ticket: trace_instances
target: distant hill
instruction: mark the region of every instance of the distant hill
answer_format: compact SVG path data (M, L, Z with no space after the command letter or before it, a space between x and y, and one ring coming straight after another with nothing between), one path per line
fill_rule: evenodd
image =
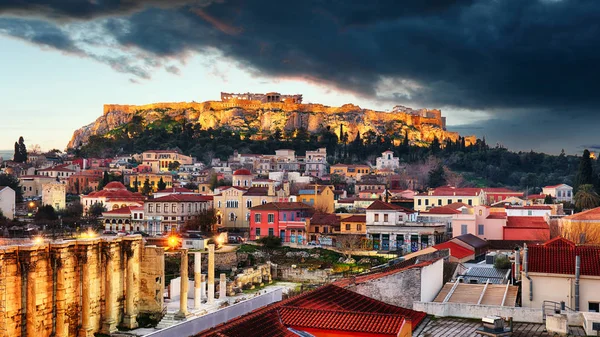
M4 160L12 160L14 154L14 150L0 150L0 158L2 158Z
M354 139L357 134L363 135L370 131L378 135L388 135L396 145L407 135L412 145L427 146L436 138L440 141L450 140L457 141L460 136L457 132L450 132L445 129L446 122L440 110L416 110L398 106L390 112L386 112L364 109L352 104L346 104L340 107L331 107L320 104L305 104L287 101L266 102L234 98L228 98L220 101L169 103L159 103L144 105L120 105L110 104L104 105L103 114L94 122L75 131L67 147L74 148L86 144L91 136L110 136L111 132L134 120L135 115L145 122L142 128L156 121L168 117L177 122L197 124L204 130L211 128L227 128L247 135L252 139L262 139L277 132L304 129L311 133L318 132L327 127L340 138L347 132L348 139ZM467 145L474 144L477 138L473 136L468 136L464 138Z

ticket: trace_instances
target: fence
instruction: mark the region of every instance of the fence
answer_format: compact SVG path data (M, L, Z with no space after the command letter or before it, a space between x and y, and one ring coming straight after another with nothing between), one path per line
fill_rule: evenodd
M145 335L151 337L192 336L200 332L235 318L262 307L282 300L283 288L278 288L265 294L234 304L202 316L192 318L170 327Z

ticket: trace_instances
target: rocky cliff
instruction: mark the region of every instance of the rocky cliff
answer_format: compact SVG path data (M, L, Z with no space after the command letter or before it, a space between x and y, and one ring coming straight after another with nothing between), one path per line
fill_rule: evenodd
M410 141L417 145L424 145L430 142L436 137L441 140L449 139L458 140L459 133L445 131L445 119L439 110L414 110L403 107L396 107L390 112L386 112L363 109L356 105L348 104L338 107L331 107L318 104L298 104L287 102L262 103L258 101L234 100L225 101L188 102L176 103L159 103L144 105L120 105L110 104L104 105L103 115L94 122L75 131L68 145L71 148L85 144L91 135L105 135L111 130L131 121L135 115L141 116L146 124L167 116L179 121L199 123L203 129L223 127L241 131L251 131L252 136L258 138L271 133L277 129L284 130L305 128L311 133L328 126L339 135L341 125L351 141L358 133L363 134L371 130L379 135L388 134L398 143L408 133ZM476 142L474 135L465 138L467 144Z

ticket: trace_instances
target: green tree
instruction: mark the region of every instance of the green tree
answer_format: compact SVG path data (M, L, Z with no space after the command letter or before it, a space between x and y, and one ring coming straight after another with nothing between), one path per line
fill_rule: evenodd
M579 185L579 189L574 197L576 209L583 210L594 208L600 206L600 197L594 190L593 185L589 184Z
M134 186L133 191L135 192L139 192L139 184L137 175L136 174L134 182Z
M91 208L88 209L88 213L91 217L96 218L101 216L103 212L106 212L107 210L104 204L100 202L101 203L95 203L89 207Z
M447 183L446 179L445 172L443 165L441 163L439 164L429 171L428 178L428 184L430 188L434 188L446 185Z
M166 183L164 182L162 177L161 177L157 185L158 190L162 190L166 189Z
M103 189L110 181L110 177L107 171L104 171L103 176L103 178L99 181L98 188L99 191Z
M39 207L36 214L34 219L37 221L50 221L58 219L58 216L54 208L50 205L46 205Z
M186 188L193 191L197 191L198 189L198 185L192 182L188 182L185 186L185 188Z
M434 138L430 146L431 153L435 155L436 154L440 152L441 146L439 139L438 140L437 136L434 136Z
M582 156L580 160L579 166L576 177L575 184L575 190L577 191L580 187L582 185L590 184L594 185L593 173L592 160L591 162L590 152L586 149L585 149Z
M499 269L510 269L511 267L511 263L509 259L504 255L501 255L497 256L494 262L494 268Z
M544 199L544 204L554 204L553 199L551 195L547 194Z
M177 161L175 161L168 164L168 170L171 171L177 171L179 169L180 165L181 164Z
M20 151L18 142L15 142L14 145L14 150L13 161L16 162L20 163L23 162Z
M271 254L272 256L273 251L281 247L282 245L282 239L278 237L271 235L267 236L264 236L255 241L260 244L262 249L265 253L268 259L270 260Z
M0 186L7 186L14 190L15 191L16 199L17 203L22 201L22 187L20 186L20 182L17 177L14 176L9 174L1 173L0 174Z
M146 178L146 179L143 184L141 192L142 194L147 196L148 195L152 192L152 187L151 189L149 178Z
M214 190L217 186L218 188L218 183L219 183L217 174L215 173L213 173L210 178L210 186L211 190Z
M184 225L184 230L189 231L191 230L198 231L198 230L205 234L209 235L215 233L215 226L218 220L216 210L213 208L207 210L203 210L194 215L191 219L186 221Z

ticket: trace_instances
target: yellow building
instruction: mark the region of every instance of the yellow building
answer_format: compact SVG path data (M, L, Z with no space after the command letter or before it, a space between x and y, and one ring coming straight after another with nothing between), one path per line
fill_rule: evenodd
M169 150L150 150L142 153L142 164L150 167L153 173L165 172L169 171L169 165L177 161L180 165L189 165L193 164L193 159L192 157L181 154L177 151Z
M333 186L327 185L308 185L305 190L304 188L298 192L297 201L303 202L312 206L319 212L328 213L334 213L334 190Z
M142 173L136 174L126 174L124 180L125 184L131 188L135 188L136 182L137 180L138 192L142 192L141 191L147 178L149 181L150 187L152 188L152 192L156 192L161 178L166 185L166 188L170 188L173 187L173 178L171 174Z
M414 205L413 209L416 211L425 211L430 208L448 205L457 202L463 203L472 206L477 206L485 204L485 194L483 189L477 188L464 188L444 187L430 190L426 192L418 194L414 196Z
M598 207L568 216L564 217L559 220L559 227L561 236L574 242L580 242L581 236L583 233L585 236L585 244L600 244L600 207Z
M355 165L338 164L330 166L330 175L333 174L339 175L346 178L346 179L350 178L359 181L361 180L362 176L371 174L372 172L370 166L366 165Z
M340 222L340 234L362 235L366 237L367 232L366 229L366 214L339 214L342 218Z

